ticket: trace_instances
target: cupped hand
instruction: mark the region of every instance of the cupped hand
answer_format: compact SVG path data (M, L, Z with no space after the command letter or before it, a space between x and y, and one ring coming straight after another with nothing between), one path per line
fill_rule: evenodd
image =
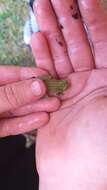
M61 109L56 112L51 114L50 122L43 128L38 130L37 145L37 165L40 178L40 190L48 189L55 190L72 190L106 190L107 186L107 138L107 60L107 14L101 0L78 0L78 6L76 1L66 0L51 0L51 4L49 0L36 0L34 6L35 15L37 18L40 29L42 33L34 34L31 40L31 44L34 56L36 59L37 64L40 68L47 69L53 76L61 78L66 78L69 82L71 84L69 88L61 97L63 101ZM77 10L79 6L80 12Z
M24 133L38 128L43 126L49 121L49 117L48 112L56 111L59 107L60 106L60 102L57 98L53 97L51 98L47 98L45 97L46 93L46 87L42 80L39 80L39 77L47 74L47 72L40 69L27 67L4 66L0 66L0 137L2 137L10 135L14 135Z

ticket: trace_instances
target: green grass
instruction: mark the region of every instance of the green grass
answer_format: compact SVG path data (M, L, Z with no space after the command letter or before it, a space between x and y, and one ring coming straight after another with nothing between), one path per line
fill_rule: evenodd
M25 65L32 65L33 63L33 59L31 54L29 50L25 46L23 40L23 27L26 20L28 14L27 9L28 11L27 4L27 0L0 0L0 64L6 64Z

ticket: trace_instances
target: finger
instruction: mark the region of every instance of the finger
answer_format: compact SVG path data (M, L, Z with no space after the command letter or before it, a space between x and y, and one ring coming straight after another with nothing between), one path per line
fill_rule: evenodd
M84 71L92 69L94 65L93 58L90 46L85 32L78 7L77 2L76 0L62 0L60 1L52 0L52 4L54 8L64 36L64 38L66 42L69 54L69 56L72 62L73 67L75 71Z
M83 16L84 22L85 22L89 32L94 48L95 53L96 67L99 68L103 68L107 67L107 61L106 63L107 57L107 23L107 14L104 8L104 7L101 2L104 2L100 0L79 0L79 4L82 16Z
M18 118L6 119L1 120L0 123L0 137L3 137L11 135L16 135L31 131L35 129L39 128L45 125L46 125L49 120L49 117L47 113L43 112L39 113L31 114L31 115Z
M48 44L45 37L39 32L40 33L35 33L32 35L30 43L34 57L36 61L36 65L40 68L47 70L54 78L56 75L56 73L53 62L52 57L49 50Z
M40 29L46 36L48 40L50 49L51 51L55 66L57 73L60 77L65 76L67 76L70 72L71 74L72 69L69 58L67 51L66 45L64 41L64 39L61 32L59 28L59 23L58 25L57 20L50 3L49 0L36 0L34 4L34 10L35 14L37 17L38 22Z
M24 105L35 101L39 99L44 96L46 92L46 88L44 84L41 80L37 79L30 79L28 80L17 82L0 87L0 113L3 113L7 111L12 110L16 108L19 108L20 106L24 106Z
M23 80L34 77L45 75L47 74L47 72L42 70L38 68L28 67L10 66L5 66L1 65L0 68L0 85L8 84L14 82L21 80Z
M37 112L45 111L46 112L54 112L58 110L61 104L60 100L58 98L54 97L47 97L49 98L38 100L40 101L35 102L31 104L26 105L18 109L14 110L10 112L6 112L6 113L0 115L0 118L12 117L16 116L20 117L18 116L22 116Z

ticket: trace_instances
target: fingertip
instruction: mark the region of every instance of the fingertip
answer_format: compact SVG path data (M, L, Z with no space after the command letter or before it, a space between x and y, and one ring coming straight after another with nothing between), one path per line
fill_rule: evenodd
M28 130L31 131L35 129L36 129L46 126L46 125L49 121L50 118L48 113L44 112L37 112L39 113L35 113L31 114L30 118L31 122L28 122L31 124L28 126ZM27 115L26 117L28 117Z
M36 121L35 123L36 129L39 129L46 126L48 123L50 119L49 114L45 112L40 112L42 113L35 114L35 116L36 118L38 114L38 125Z
M58 110L59 109L61 105L61 101L56 97L54 97L53 100L52 104L53 104L52 110L53 108L52 112L53 110L54 112Z
M34 94L39 97L39 98L44 96L45 95L47 90L46 86L42 80L38 79L37 79L33 81L31 87Z
M33 49L37 50L42 48L43 50L44 45L46 45L47 44L46 39L43 34L43 33L39 31L40 32L33 33L31 39L30 40L30 44L33 51Z
M48 123L50 118L48 113L44 112L43 111L40 115L40 121L41 119L40 123L39 128L44 126Z

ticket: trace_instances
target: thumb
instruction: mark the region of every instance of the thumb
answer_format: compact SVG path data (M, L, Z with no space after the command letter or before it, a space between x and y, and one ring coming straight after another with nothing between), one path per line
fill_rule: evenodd
M43 81L42 81L38 79L28 79L30 80L26 80L17 82L0 87L0 113L2 113L16 108L20 107L24 105L32 102L39 99L45 95L46 89L45 85L44 85Z

